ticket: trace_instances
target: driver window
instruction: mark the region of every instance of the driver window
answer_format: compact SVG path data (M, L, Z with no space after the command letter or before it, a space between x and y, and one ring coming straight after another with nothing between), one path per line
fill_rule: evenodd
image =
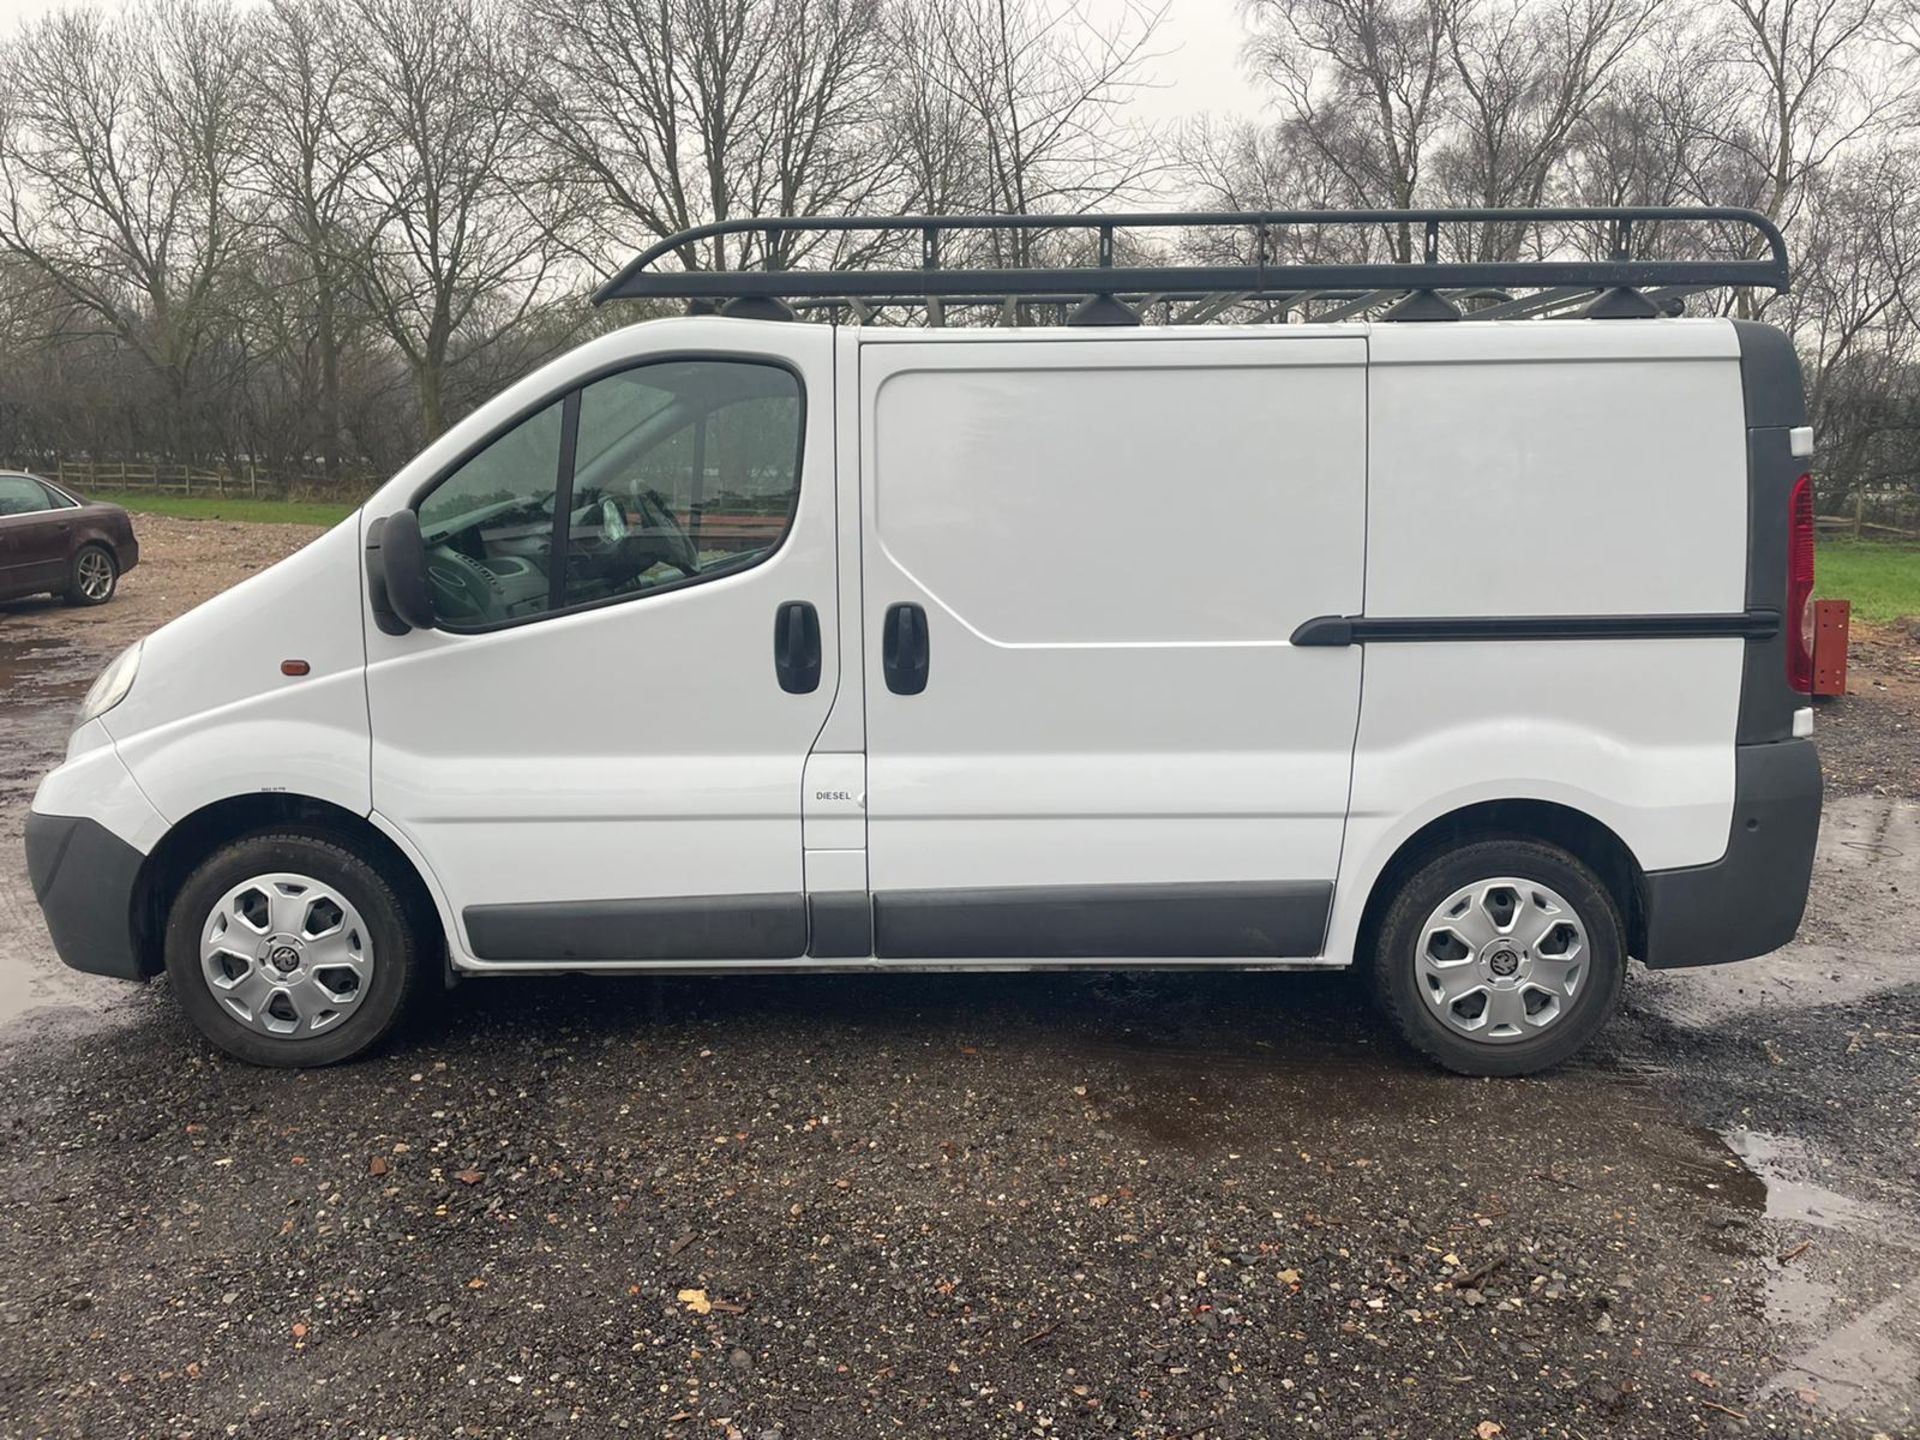
M484 628L546 612L612 601L745 569L771 553L786 535L797 497L803 407L798 379L777 364L700 359L643 365L595 381L515 426L452 471L418 506L436 616L451 629Z
M549 569L562 432L562 402L555 402L487 445L448 476L417 508L427 553L429 585L437 618L456 627L488 625L544 611L550 598Z
M704 360L656 364L611 376L586 387L581 394L568 541L565 596L570 606L747 569L777 547L787 531L796 501L802 421L799 382L783 367L749 362Z

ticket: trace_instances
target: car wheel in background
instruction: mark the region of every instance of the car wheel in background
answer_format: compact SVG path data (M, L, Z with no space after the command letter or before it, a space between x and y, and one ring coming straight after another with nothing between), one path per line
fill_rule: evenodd
M120 568L110 550L100 544L89 544L81 547L73 557L66 597L69 603L79 606L101 605L112 599L117 589Z

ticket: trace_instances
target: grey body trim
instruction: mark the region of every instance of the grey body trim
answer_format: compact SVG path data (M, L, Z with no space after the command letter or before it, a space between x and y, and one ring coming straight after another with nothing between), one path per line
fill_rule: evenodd
M873 898L876 950L881 959L1007 958L1064 959L1179 957L1260 958L1312 957L1322 952L1334 886L1328 881L961 889L876 892Z
M129 980L147 979L155 970L135 947L132 923L133 894L145 856L93 819L29 812L25 826L25 847L30 883L43 914L57 954L71 969Z
M721 896L472 906L462 912L472 954L488 970L499 964L537 970L580 966L733 970L759 962L798 971L825 968L819 961L848 961L870 966L899 960L949 962L951 967L1041 968L1050 962L1265 961L1312 959L1322 951L1334 888L1330 881L962 889L846 894Z
M804 956L807 949L807 909L803 895L797 893L483 905L466 907L462 914L472 954L478 959L496 961L575 962L698 960L703 961L770 960Z
M808 902L810 940L807 953L812 957L841 959L866 959L874 954L874 927L871 899L865 891L809 895Z

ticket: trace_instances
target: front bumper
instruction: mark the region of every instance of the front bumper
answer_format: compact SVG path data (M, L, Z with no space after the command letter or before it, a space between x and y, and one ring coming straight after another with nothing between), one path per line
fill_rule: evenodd
M1645 939L1641 957L1650 968L1678 968L1722 963L1764 955L1788 943L1797 931L1805 909L1820 819L1822 783L1817 750L1809 738L1736 746L1735 792L1729 842L1723 858L1711 864L1647 873L1644 892Z
M148 978L134 943L132 920L134 887L145 856L93 819L30 812L25 825L25 844L30 880L58 955L69 967L86 972L133 980Z

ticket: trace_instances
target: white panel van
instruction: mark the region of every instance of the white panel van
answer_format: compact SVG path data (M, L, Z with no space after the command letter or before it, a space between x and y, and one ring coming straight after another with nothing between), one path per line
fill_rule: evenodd
M907 326L701 316L650 321L583 344L467 416L321 540L145 638L103 672L28 821L28 865L57 950L73 967L138 980L166 971L183 1006L216 1045L262 1065L324 1065L373 1045L425 981L487 975L924 969L1361 967L1400 1033L1439 1064L1470 1074L1523 1074L1565 1059L1606 1021L1628 967L1717 964L1778 948L1801 920L1821 805L1810 690L1811 448L1797 359L1781 333L1757 322L1654 316L1628 263L1527 276L1592 301L1587 318L1442 321L1483 272L1429 261L1358 281L1358 290L1411 296L1379 315L1315 324ZM796 295L971 294L981 273L928 271L663 275L665 294ZM1238 290L1311 312L1318 277L1267 267ZM1169 290L1117 269L1082 318L1126 319L1119 294Z

